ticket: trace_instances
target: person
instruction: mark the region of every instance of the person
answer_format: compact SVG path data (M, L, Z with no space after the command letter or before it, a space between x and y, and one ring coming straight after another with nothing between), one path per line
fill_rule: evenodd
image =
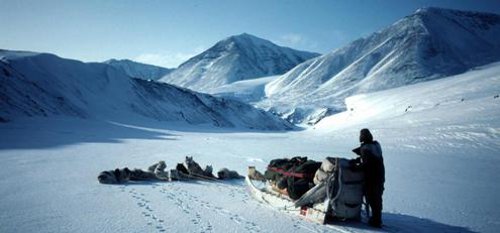
M385 175L385 170L381 146L378 142L373 140L373 137L369 129L364 128L360 132L359 140L361 144L360 147L353 149L353 151L360 156L362 167L365 173L365 185L364 190L365 198L371 210L372 214L371 218L369 220L369 225L376 227L382 227L381 210L382 212L382 197L384 189Z

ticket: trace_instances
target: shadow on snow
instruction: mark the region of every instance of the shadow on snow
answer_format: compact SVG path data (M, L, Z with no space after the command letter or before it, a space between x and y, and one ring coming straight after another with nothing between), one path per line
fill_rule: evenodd
M129 139L148 140L178 140L178 135L157 131L117 124L110 122L93 120L69 119L30 119L27 121L11 122L4 124L0 124L0 150L15 149L33 149L52 148L76 144L95 143L121 143L125 140Z
M432 220L412 216L403 214L387 213L383 213L384 228L379 229L371 227L365 223L357 222L340 222L334 223L335 225L358 229L362 231L379 232L406 232L410 233L429 232L457 232L470 233L475 232L465 227L455 226L437 222Z

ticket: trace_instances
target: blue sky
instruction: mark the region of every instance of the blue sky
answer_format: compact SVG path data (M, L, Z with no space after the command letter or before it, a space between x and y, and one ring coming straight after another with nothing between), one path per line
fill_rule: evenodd
M82 1L72 0L63 1L43 0L0 0L0 20L2 27L0 38L0 48L54 53L60 56L85 61L102 61L112 58L125 58L169 67L173 67L208 48L221 39L244 32L273 41L277 44L303 50L325 53L342 46L353 40L381 29L422 7L433 6L448 8L500 13L500 1L473 0L469 1L461 0L367 0L363 1L353 0L340 1L332 0L199 0L162 1L152 0L137 1L91 0Z

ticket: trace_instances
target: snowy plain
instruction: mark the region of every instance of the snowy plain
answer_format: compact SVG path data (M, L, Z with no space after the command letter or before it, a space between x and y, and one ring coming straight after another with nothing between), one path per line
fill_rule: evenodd
M338 232L496 232L500 227L499 173L500 161L500 98L496 97L500 92L500 64L496 63L452 77L346 99L348 111L325 119L315 126L301 131L268 132L195 126L173 122L168 123L149 120L111 121L104 119L86 120L66 117L26 118L0 124L0 220L0 232ZM160 160L165 160L170 169L183 160L186 155L193 156L201 165L212 164L215 170L226 166L245 175L247 166L252 165L263 171L270 159L300 155L320 160L327 156L356 157L350 150L358 145L358 131L367 126L383 146L386 169L383 218L387 227L381 230L370 228L363 224L340 223L335 229L282 213L254 200L246 189L244 181L203 182L130 183L122 185L103 185L96 182L99 172L120 167L145 168Z

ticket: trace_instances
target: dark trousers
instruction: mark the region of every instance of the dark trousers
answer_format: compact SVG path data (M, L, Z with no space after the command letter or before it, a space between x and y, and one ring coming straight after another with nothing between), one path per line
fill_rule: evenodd
M381 224L382 222L381 218L382 208L382 197L384 189L382 184L379 186L367 186L366 189L365 194L366 200L371 209L372 217L370 218L370 222L377 224Z

